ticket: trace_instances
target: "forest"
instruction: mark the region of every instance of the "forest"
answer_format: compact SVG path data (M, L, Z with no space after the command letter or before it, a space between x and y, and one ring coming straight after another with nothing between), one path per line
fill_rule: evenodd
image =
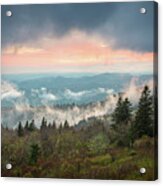
M155 104L155 99L148 87L146 85L143 90L137 107L135 109L128 98L119 97L115 110L112 114L98 118L94 118L87 121L82 125L76 125L72 126L67 120L58 126L55 122L51 123L43 116L41 123L41 127L37 128L34 120L23 123L20 121L17 128L13 129L3 126L1 131L2 135L2 164L1 168L3 177L33 177L79 179L106 179L121 180L125 179L132 180L155 180L157 177L157 154L155 150L157 145L157 127L155 115L157 106ZM7 163L12 163L12 169L8 170L6 168ZM140 170L143 166L146 170L145 174L140 174Z

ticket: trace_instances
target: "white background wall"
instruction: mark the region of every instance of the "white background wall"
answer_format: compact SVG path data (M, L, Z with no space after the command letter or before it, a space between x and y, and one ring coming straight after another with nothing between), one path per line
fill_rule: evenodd
M49 186L55 185L58 186L72 186L76 185L81 186L104 186L108 185L115 186L119 185L124 186L128 186L132 184L132 186L139 185L145 185L143 186L150 185L163 185L163 145L160 143L163 143L163 95L163 51L162 53L163 45L163 37L161 33L163 33L163 20L163 8L163 0L156 0L159 4L159 178L158 180L154 182L128 181L114 181L86 180L63 180L57 179L39 179L7 178L0 178L0 184L6 186L30 186L35 186L39 184L39 186L44 186L45 184ZM63 2L88 2L89 1L84 0L1 0L1 4L22 4L28 3L26 4L33 3L48 3ZM89 0L90 3L91 2L103 2L107 0ZM112 3L116 0L111 0Z

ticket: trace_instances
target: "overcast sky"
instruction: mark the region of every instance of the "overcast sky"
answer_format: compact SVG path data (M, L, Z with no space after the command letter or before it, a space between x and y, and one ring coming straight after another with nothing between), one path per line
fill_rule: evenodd
M26 5L10 5L2 6L2 73L7 73L62 72L132 72L146 72L152 72L153 64L153 32L154 22L153 18L154 10L154 2L149 2L111 3L84 3L72 4ZM148 12L145 14L140 14L139 9L144 6ZM7 9L12 11L12 16L7 18L6 14Z

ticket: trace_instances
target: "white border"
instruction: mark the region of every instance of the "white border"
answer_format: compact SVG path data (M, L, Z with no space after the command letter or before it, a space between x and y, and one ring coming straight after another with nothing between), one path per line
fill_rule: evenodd
M163 185L163 147L161 143L162 141L163 143L163 114L160 112L163 112L163 101L161 96L163 95L163 53L161 49L163 48L163 38L161 34L159 34L159 180L153 182L131 181L114 181L108 180L110 181L92 180L80 180L48 179L36 179L30 178L32 179L22 178L0 178L0 183L4 185L5 186L11 186L9 185L16 186L28 186L30 183L30 186L35 186L39 183L39 186L44 186L46 183L49 186L53 185L54 186L65 186L63 185L71 186L75 185L88 186L102 186L108 185L115 186L119 185L124 186L129 186L130 184L135 185L145 185L143 186L150 185ZM0 5L7 4L46 4L55 3L82 2L107 2L109 1L103 0L81 0L83 1L77 0L47 0L49 1L43 0L1 0ZM156 0L159 4L159 33L163 33L163 25L160 20L163 20L163 0ZM116 2L118 1L112 0L110 2ZM126 2L134 2L130 0ZM123 1L119 0L118 2L122 2Z

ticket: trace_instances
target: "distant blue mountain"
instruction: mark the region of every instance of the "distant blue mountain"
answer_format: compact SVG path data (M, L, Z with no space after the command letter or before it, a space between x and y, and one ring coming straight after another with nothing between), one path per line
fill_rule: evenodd
M92 102L100 101L104 100L109 93L118 92L123 91L124 87L129 85L133 78L137 78L137 84L140 85L149 80L152 79L152 75L136 75L121 73L104 73L102 74L95 74L97 75L89 74L85 74L77 76L78 75L60 75L52 74L46 75L48 74L42 75L13 75L2 77L2 79L5 79L10 82L13 82L19 90L23 92L25 97L32 106L45 105L54 105L77 104L88 104ZM10 100L2 100L2 106L10 105L14 103ZM24 101L24 99L17 98L19 102Z
M62 91L66 89L69 89L73 91L79 91L95 89L98 87L114 89L116 91L118 91L125 87L124 86L124 85L128 85L133 77L138 77L138 84L143 82L152 78L152 75L137 75L114 73L103 73L105 74L101 74L92 76L76 77L78 78L68 77L64 77L60 76L54 77L46 77L34 79L18 82L18 86L26 90L31 90L29 89L33 88L37 89L41 87L45 87L54 91L58 91L58 90Z
M96 115L103 113L104 115L111 112L113 103L108 98L109 94L114 94L113 98L116 98L116 93L123 92L125 91L125 87L128 87L133 78L137 78L137 85L145 85L149 80L153 79L152 75L137 75L118 73L107 73L103 74L89 75L76 76L54 75L52 74L38 77L38 75L20 75L8 76L2 77L2 91L1 95L2 115L2 122L4 126L8 125L10 127L16 127L18 122L21 121L24 123L29 120L35 119L37 125L41 122L43 115L50 121L64 122L68 117L71 123L75 124L79 123L78 127L83 126L85 122L85 118L91 117L90 123ZM137 92L134 93L137 95Z

